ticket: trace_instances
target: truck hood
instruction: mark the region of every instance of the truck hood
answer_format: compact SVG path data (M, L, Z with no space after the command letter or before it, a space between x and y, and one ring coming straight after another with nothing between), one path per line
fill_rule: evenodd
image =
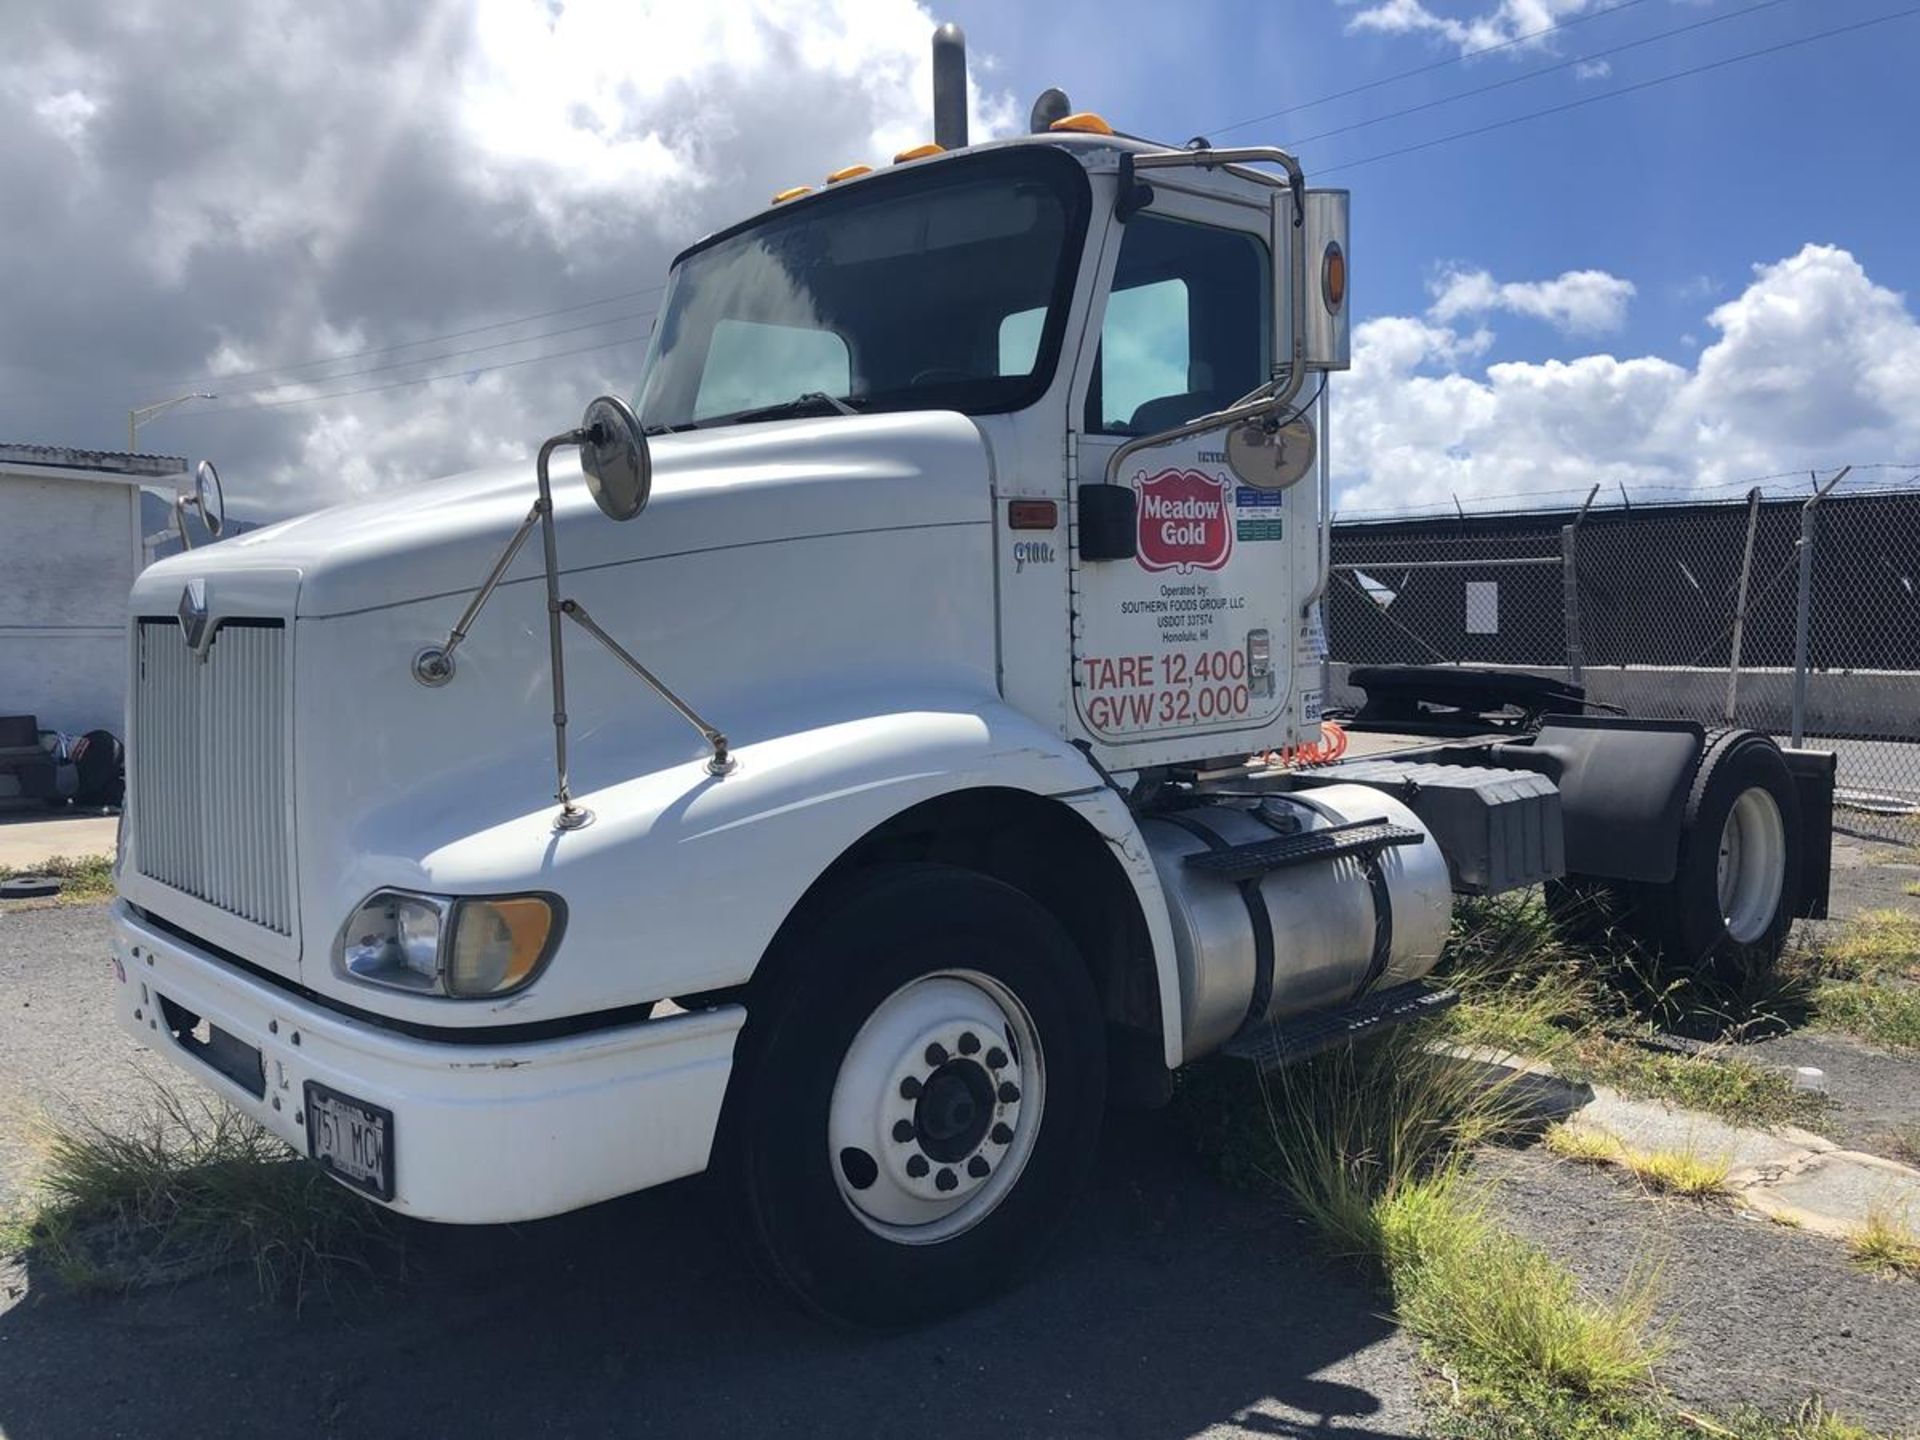
M991 519L989 456L973 421L950 411L812 418L654 437L651 500L642 515L622 525L602 516L586 490L575 451L558 451L550 467L561 569L572 572L657 557L832 534L985 522ZM161 561L143 573L133 590L133 613L172 613L186 579L239 575L298 575L297 615L319 617L367 611L475 589L538 493L530 460L458 475L302 516ZM538 537L524 547L507 578L530 578L541 573Z

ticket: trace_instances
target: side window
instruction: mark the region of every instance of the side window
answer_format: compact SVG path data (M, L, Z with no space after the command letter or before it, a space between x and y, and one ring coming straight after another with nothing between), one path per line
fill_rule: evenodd
M1030 375L1036 362L1046 311L1046 307L1036 307L1006 315L999 325L997 373L1002 376Z
M1088 393L1086 427L1090 432L1135 435L1166 429L1228 405L1267 379L1271 370L1268 247L1253 234L1144 214L1133 217L1126 229L1105 314L1094 379Z
M695 420L787 401L806 391L819 391L834 396L846 396L851 388L851 361L845 340L830 330L721 318L715 325L692 412Z

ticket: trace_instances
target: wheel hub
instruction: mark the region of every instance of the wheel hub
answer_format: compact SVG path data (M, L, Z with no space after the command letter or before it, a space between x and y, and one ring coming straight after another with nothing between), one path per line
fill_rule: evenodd
M971 1059L950 1059L926 1079L914 1108L913 1123L918 1146L934 1160L947 1163L965 1160L977 1150L989 1131L995 1103L995 1084L982 1065Z
M872 1230L904 1243L930 1243L967 1229L996 1206L1025 1166L1038 1126L1044 1086L1034 1025L1020 1001L1000 983L978 972L947 972L913 981L880 1004L859 1031L843 1060L832 1098L828 1137L837 1182L852 1211Z

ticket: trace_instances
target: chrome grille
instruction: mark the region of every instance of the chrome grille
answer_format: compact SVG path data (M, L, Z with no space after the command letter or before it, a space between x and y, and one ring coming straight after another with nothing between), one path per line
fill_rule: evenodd
M204 660L189 649L175 620L140 620L133 734L133 824L138 868L141 874L284 936L293 935L286 763L287 633L281 622L225 622L217 631Z

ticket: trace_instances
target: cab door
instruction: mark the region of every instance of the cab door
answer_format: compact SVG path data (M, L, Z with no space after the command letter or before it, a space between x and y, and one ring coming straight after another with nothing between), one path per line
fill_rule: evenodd
M1109 461L1122 443L1227 408L1270 377L1273 353L1272 208L1156 184L1153 205L1131 216L1122 231L1098 346L1086 364L1084 406L1074 425L1076 540L1071 564L1073 684L1077 720L1105 763L1117 767L1170 763L1287 743L1294 695L1296 506L1311 497L1252 488L1238 481L1226 462L1224 429L1132 454L1110 478ZM1092 515L1084 487L1108 481L1133 493L1132 557L1092 558L1112 541L1112 515ZM1099 500L1125 499L1110 489Z

